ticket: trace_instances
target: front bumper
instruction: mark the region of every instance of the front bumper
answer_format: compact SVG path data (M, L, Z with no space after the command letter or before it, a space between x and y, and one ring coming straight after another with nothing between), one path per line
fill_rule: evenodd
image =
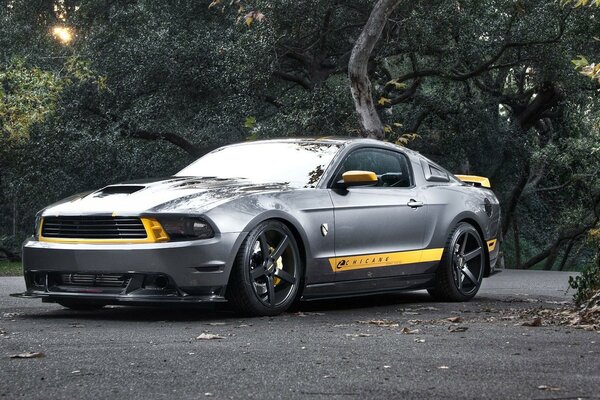
M14 296L42 298L46 301L57 301L76 298L96 301L108 304L132 303L189 302L224 301L225 290L236 252L245 235L238 233L226 233L212 239L180 242L129 244L74 244L41 242L31 239L25 242L23 249L23 264L27 291Z

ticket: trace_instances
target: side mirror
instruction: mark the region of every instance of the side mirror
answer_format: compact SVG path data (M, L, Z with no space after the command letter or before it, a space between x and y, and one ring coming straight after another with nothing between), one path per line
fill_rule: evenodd
M344 172L342 176L342 180L338 182L338 185L342 187L361 186L371 186L377 184L378 180L377 176L374 172L368 171L361 171L356 170Z

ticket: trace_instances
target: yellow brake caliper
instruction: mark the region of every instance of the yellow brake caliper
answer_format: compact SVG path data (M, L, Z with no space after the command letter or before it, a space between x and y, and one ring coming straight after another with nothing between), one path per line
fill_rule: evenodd
M278 270L282 270L283 268L283 264L282 257L279 257L275 262L275 268ZM274 283L274 285L278 285L281 281L281 279L276 276L275 276L273 281ZM273 250L274 252L274 248L270 248L271 253Z

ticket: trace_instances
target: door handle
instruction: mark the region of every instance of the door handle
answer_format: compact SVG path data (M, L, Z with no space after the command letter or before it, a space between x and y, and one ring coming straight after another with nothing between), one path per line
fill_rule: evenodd
M415 199L410 199L410 200L407 204L409 207L414 208L422 207L424 204L423 202L414 200Z

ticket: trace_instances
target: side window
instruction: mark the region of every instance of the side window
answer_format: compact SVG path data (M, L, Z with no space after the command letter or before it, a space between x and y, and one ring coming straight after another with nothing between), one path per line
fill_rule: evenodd
M425 175L425 179L428 181L437 182L449 182L450 180L447 172L435 165L422 160L421 164Z
M435 176L440 177L447 178L447 174L443 171L434 166L430 165L429 164L430 170L430 172L431 176Z
M370 171L375 173L378 178L378 184L374 187L410 187L412 180L407 157L401 153L380 149L368 148L366 149L359 149L351 153L344 161L336 177L336 181L341 180L344 172L355 170Z

